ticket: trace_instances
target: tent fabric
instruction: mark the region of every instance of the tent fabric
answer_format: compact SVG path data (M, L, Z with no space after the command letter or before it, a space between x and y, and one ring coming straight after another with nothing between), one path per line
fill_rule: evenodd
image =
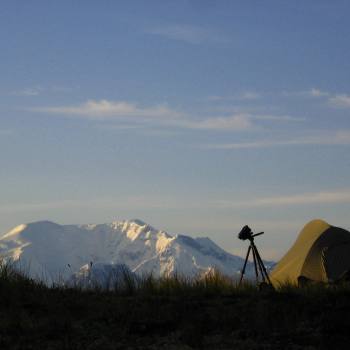
M310 280L320 282L328 282L335 281L350 270L350 232L338 227L332 226L322 220L313 220L303 228L294 244L273 270L270 276L272 283L276 285L281 283L288 282L296 284L301 280Z

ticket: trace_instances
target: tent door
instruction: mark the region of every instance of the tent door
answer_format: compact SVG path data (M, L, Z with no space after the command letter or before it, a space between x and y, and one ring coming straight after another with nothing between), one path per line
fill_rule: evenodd
M323 252L323 261L327 276L329 280L334 281L340 278L345 273L350 270L350 242L345 242L345 243L330 247Z

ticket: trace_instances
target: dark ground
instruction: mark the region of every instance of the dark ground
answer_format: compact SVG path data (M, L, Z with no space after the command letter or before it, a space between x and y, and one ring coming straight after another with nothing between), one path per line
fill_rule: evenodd
M129 293L121 293L94 291L84 292L77 289L49 288L25 279L9 280L0 277L0 349L191 349L337 349L350 348L350 288L333 289L321 287L300 290L296 288L287 287L277 292L260 292L253 288L220 290L220 285L206 287L202 289L168 289L129 291Z

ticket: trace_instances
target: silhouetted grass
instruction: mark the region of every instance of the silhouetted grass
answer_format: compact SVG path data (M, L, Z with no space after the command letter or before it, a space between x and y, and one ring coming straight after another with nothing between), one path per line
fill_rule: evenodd
M258 292L254 284L246 282L239 286L237 280L228 277L215 270L205 275L199 275L191 278L177 273L157 278L151 274L135 278L125 269L121 283L115 285L113 290L115 294L124 296L128 295L153 296L176 296L180 297L197 296L227 296L239 293Z
M10 265L2 264L0 268L0 349L198 349L312 349L345 348L349 345L350 313L350 289L348 285L337 286L311 285L301 289L287 284L279 287L276 291L266 290L260 292L254 285L247 283L238 288L236 281L215 272L206 276L191 279L178 275L156 279L152 275L134 279L130 274L112 291L99 288L82 289L56 285L50 288L13 269Z

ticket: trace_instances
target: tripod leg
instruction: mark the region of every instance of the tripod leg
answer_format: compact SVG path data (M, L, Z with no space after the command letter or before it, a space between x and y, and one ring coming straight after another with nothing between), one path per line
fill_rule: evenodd
M257 249L255 245L254 245L252 249L256 257L257 263L259 270L262 280L262 282L265 282L265 276L261 266L261 263L259 253L258 254Z
M257 285L259 283L259 279L258 270L257 263L258 265L257 257L255 252L254 245L252 245L253 260L254 264L255 271L256 281Z
M264 282L267 281L271 286L271 282L267 272L264 264L262 260L256 247L254 245L256 255L258 259L261 272L261 273L263 277Z
M239 285L241 285L244 275L245 271L249 256L251 250L251 246L249 246L246 256L242 271L241 270L241 275L239 283Z

